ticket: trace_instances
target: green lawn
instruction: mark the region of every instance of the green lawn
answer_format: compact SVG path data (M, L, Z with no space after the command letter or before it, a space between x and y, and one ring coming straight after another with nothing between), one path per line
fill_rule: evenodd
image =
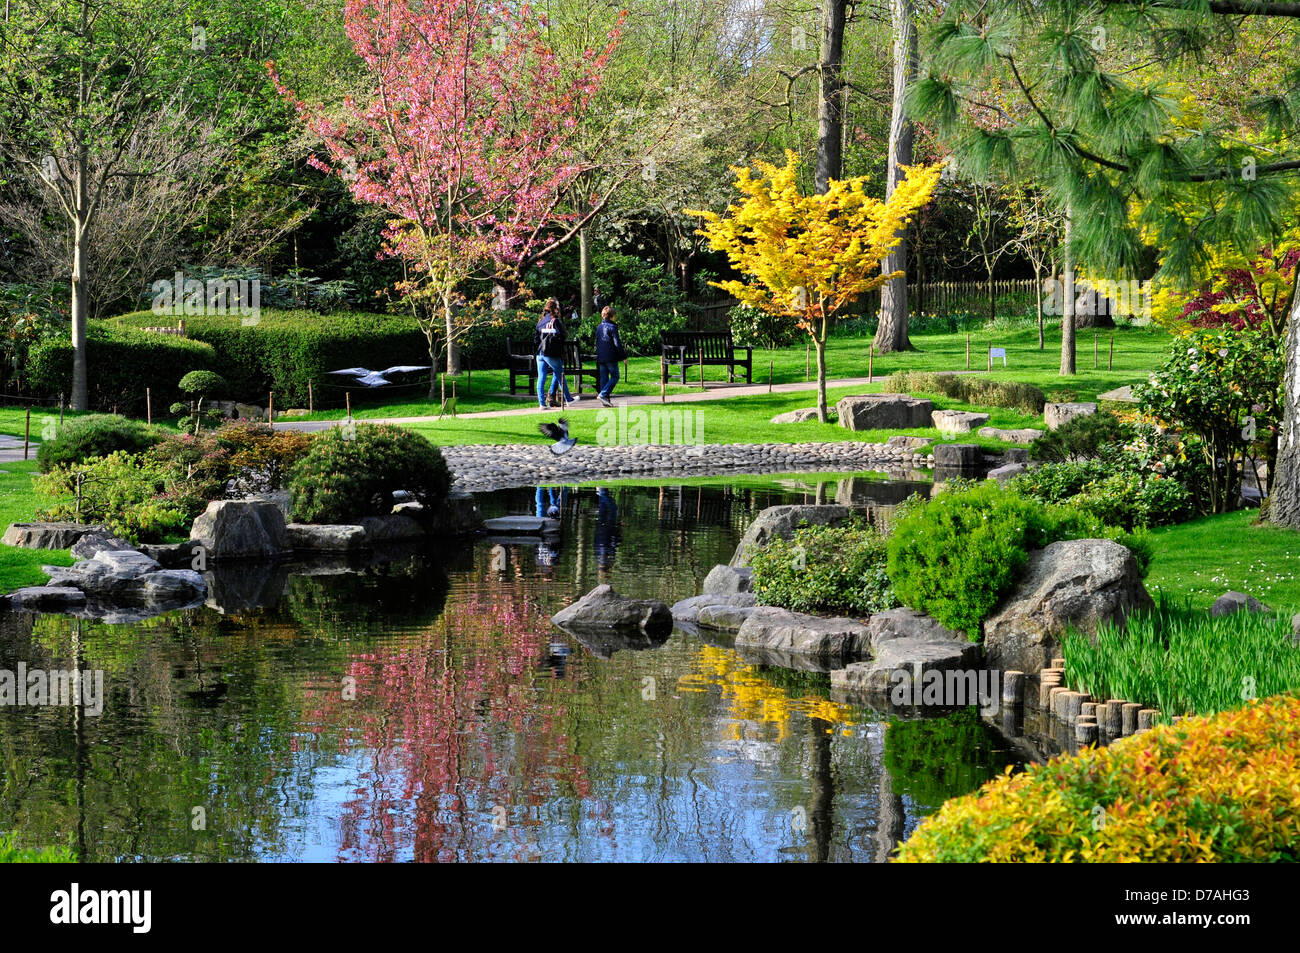
M1152 531L1155 553L1146 583L1153 596L1162 593L1178 599L1189 599L1193 607L1206 608L1220 595L1229 590L1245 592L1272 606L1300 606L1300 532L1266 525L1253 525L1258 511L1248 510L1202 518Z
M27 586L43 584L49 577L39 569L42 564L68 566L74 561L67 550L33 550L0 545L0 593ZM39 502L32 486L32 478L36 472L35 461L21 461L14 463L0 463L0 492L0 529L9 527L10 523L31 521Z
M1036 330L1031 328L999 333L979 332L971 334L972 369L987 374L987 347L1006 347L1007 367L997 362L992 377L1036 384L1050 397L1093 401L1098 393L1143 380L1165 357L1171 337L1159 328L1126 327L1100 333L1100 369L1093 370L1092 331L1080 331L1076 375L1065 379L1059 375L1059 342L1038 351ZM869 366L876 377L901 370L934 371L965 371L966 334L915 336L914 351L868 358L869 338L835 338L827 344L828 378L866 377ZM456 392L461 413L499 410L533 406L536 397L526 393L508 395L506 370L474 372L469 382L473 393L466 393L466 376L460 375ZM806 348L800 345L771 352L758 350L754 356L754 383L766 384L770 360L773 384L805 382ZM355 418L429 416L439 413L439 404L422 396L394 402L363 404L358 397L353 409ZM615 393L624 396L659 394L659 364L656 358L633 358ZM725 368L706 367L706 381L725 381ZM313 413L307 419L338 419L345 414L340 410ZM668 394L698 391L698 387L669 383ZM1112 332L1115 340L1114 369L1108 369L1108 341ZM811 401L803 396L795 406L809 406ZM690 371L688 381L699 372Z

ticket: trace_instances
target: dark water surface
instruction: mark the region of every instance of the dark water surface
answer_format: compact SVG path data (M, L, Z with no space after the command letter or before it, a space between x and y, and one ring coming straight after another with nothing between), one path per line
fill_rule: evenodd
M258 566L223 588L262 591L263 608L186 611L123 627L52 616L0 616L0 666L102 669L107 700L98 718L68 708L0 707L0 831L13 831L21 847L69 843L86 860L229 860L392 861L523 860L868 861L881 859L946 797L967 792L1016 759L971 710L924 721L902 721L830 699L827 676L752 664L722 642L676 632L663 645L639 650L578 642L550 626L549 615L603 581L627 595L675 600L695 594L712 565L727 561L745 527L765 505L813 500L807 480L743 488L695 487L506 491L482 498L485 516L562 508L563 533L549 545L484 539L347 574L300 575ZM881 487L882 499L902 498L904 487ZM854 490L831 483L825 497Z

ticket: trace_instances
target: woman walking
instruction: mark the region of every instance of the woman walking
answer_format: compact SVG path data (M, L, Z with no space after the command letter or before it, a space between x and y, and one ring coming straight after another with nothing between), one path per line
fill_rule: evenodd
M571 404L575 399L568 392L563 363L567 334L561 319L561 309L557 298L549 298L535 330L535 347L537 354L537 395L539 406L544 409L548 406L548 396L553 397L557 391L562 390L565 400ZM550 377L550 388L546 386Z

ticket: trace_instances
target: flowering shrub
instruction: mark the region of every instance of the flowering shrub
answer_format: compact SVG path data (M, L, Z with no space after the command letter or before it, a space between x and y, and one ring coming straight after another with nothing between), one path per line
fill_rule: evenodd
M1300 860L1300 811L1296 810L1295 778L1300 775L1300 698L1283 694L1214 717L1198 717L1035 766L1018 775L1007 774L985 785L979 792L947 802L935 816L923 821L897 854L900 862L1247 862Z
M1197 331L1176 340L1170 356L1160 370L1150 376L1148 384L1133 389L1142 409L1180 431L1178 457L1184 459L1199 455L1205 465L1206 486L1194 488L1202 493L1201 508L1213 513L1237 508L1240 493L1241 467L1253 444L1263 444L1269 461L1274 458L1283 400L1284 341L1261 331L1222 329Z

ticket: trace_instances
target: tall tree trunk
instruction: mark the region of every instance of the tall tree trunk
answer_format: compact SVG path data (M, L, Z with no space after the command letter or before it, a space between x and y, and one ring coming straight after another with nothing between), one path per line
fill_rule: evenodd
M822 0L822 38L820 52L820 88L818 104L818 134L817 159L815 179L817 192L822 195L829 190L829 181L842 175L842 50L846 16L847 0Z
M886 198L891 197L904 176L899 166L913 163L914 128L904 111L904 98L908 85L915 79L918 61L918 44L912 0L891 0L894 36L893 101L891 118L886 190ZM909 310L907 296L907 280L905 274L885 283L881 288L880 319L874 341L877 352L886 353L911 349L908 333ZM883 274L907 270L906 228L898 245L882 262Z
M817 389L817 401L818 421L825 423L828 419L828 413L826 389L827 382L825 353L828 321L824 316L821 320L820 333L814 337L814 346L816 353Z
M456 337L455 319L452 304L452 289L447 289L443 295L443 315L445 324L446 344L446 373L453 376L460 374L460 349Z
M1064 297L1062 311L1062 344L1060 370L1060 375L1067 376L1076 374L1075 331L1075 312L1076 294L1074 272L1075 266L1074 251L1072 245L1072 209L1067 207L1062 257L1064 268Z
M1298 268L1296 289L1293 293L1290 316L1286 330L1286 356L1284 374L1284 415L1277 453L1276 472L1270 474L1270 493L1268 499L1268 519L1274 524L1300 529L1300 268Z
M1037 315L1038 339L1038 349L1041 351L1045 349L1044 320L1042 293L1041 265L1035 262L1036 311Z
M996 299L993 273L993 268L989 267L986 272L987 276L986 278L987 284L986 289L989 312L989 318L990 324L996 320Z
M831 747L831 724L820 718L810 718L808 722L811 768L809 775L811 806L808 817L810 832L810 861L818 863L829 862L833 831L835 783Z
M73 253L73 264L71 276L71 341L73 349L73 372L71 388L71 409L81 411L88 411L87 310L86 265L86 229L79 220L74 226Z
M579 312L582 325L586 327L592 316L592 302L593 296L590 249L588 237L588 227L584 227L579 232L580 299L580 308Z

